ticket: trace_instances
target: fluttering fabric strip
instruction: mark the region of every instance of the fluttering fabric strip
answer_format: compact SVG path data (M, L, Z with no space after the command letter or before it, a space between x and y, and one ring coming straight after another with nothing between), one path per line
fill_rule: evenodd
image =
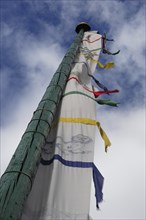
M111 144L111 143L109 139L104 131L101 127L99 122L95 120L88 118L61 118L60 117L59 122L68 123L79 123L89 125L93 125L98 127L100 134L104 142L105 148L105 152L107 152L107 148L112 145Z
M77 81L83 88L89 92L93 93L95 96L96 97L104 94L115 93L119 92L119 90L114 90L100 91L93 91L89 89L80 83L80 81L75 77L71 77L67 80L69 81L72 80L72 79Z
M97 85L98 86L105 91L108 91L107 87L100 83L93 75L89 74L88 74L94 81Z
M97 61L98 66L101 68L107 69L115 67L115 64L112 62L108 62L104 64L100 63L102 62ZM91 60L92 62L96 62L96 60Z
M71 91L67 93L66 93L61 97L64 97L69 95L76 94L83 95L91 99L101 105L107 105L115 107L117 107L119 103L115 102L112 102L114 101L107 99L109 100L95 99L92 97L82 92L76 91Z
M120 51L119 49L117 52L113 53L108 50L107 51L106 45L106 41L114 41L112 40L114 39L110 40L106 38L106 34L104 34L104 36L102 38L102 50L104 54L113 55L117 55Z
M113 62L108 62L105 64L103 64L96 59L93 59L94 56L98 56L98 54L94 52L100 50L104 47L100 48L97 48L93 50L90 50L86 47L80 47L80 52L79 50L78 56L82 55L84 56L86 60L91 60L91 62L97 63L100 68L113 68L115 66Z
M48 160L43 160L45 159L41 158L41 164L47 166L45 165L49 165L52 164L54 160L57 160L63 164L63 165L71 167L80 168L92 168L93 179L95 188L96 205L97 208L99 208L98 203L102 201L103 199L103 195L102 191L104 179L103 177L93 162L89 162L75 161L71 161L63 159L60 155L56 154L55 154L52 159Z
M108 50L104 48L103 49L103 53L110 55L117 55L120 51L119 49L117 52L113 53Z
M93 75L89 74L89 72L87 64L84 62L72 62L75 63L80 63L85 65L87 69L87 73L91 78L92 76L92 78L98 86L108 92L108 89L96 79ZM96 98L98 95L93 94L95 95ZM116 91L119 92L119 90ZM107 92L107 94L108 94L108 93Z
M111 147L111 144L109 140L109 139L104 131L101 127L100 123L98 121L96 122L100 133L105 143L105 152L107 152L107 149L110 145Z
M114 107L118 107L118 103L119 105L120 103L112 101L113 100L107 99L108 100L97 99L97 103L101 105L108 105Z
M97 63L98 67L102 68L103 69L107 69L115 67L115 64L112 62L108 62L104 64L103 64L99 61L98 60L94 60L91 56L89 52L81 50L83 51L81 52L80 53L79 51L78 56L83 55L85 56L86 60L89 60L94 63Z

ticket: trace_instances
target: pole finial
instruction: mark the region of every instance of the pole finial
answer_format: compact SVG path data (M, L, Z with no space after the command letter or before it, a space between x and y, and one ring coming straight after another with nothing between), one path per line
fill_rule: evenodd
M76 27L76 29L75 30L78 34L80 30L83 29L85 33L85 31L90 31L91 29L91 28L88 23L84 22L79 23Z

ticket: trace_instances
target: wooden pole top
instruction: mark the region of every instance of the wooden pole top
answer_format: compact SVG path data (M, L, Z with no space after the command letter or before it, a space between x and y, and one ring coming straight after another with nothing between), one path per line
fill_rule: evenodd
M88 23L84 22L79 23L76 27L75 31L78 33L79 33L82 28L84 31L84 32L92 30L91 29L91 28Z

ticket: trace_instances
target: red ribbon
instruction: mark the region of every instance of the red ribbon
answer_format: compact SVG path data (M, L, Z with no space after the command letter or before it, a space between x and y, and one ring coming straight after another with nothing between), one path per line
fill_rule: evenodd
M93 43L101 39L101 37L95 40L91 41L90 41L86 39L85 39L80 42L84 42L85 41L89 43Z
M113 90L101 91L94 91L87 88L82 85L83 88L89 92L93 93L95 96L96 97L104 94L115 93L119 92L119 90L115 89L117 90ZM75 80L81 85L80 81L75 77L71 77L67 80L69 81L73 79Z

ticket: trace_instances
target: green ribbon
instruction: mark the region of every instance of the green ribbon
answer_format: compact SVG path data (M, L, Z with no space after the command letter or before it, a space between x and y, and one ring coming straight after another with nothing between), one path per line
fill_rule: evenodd
M111 100L107 99L109 100L105 100L99 99L97 100L98 104L103 105L110 105L108 106L118 107L118 103L119 105L120 103L115 102Z
M82 92L76 91L72 91L67 93L66 93L62 96L64 97L68 95L76 94L83 95L95 101L96 102L101 105L108 105L114 107L118 107L118 105L119 103L113 101L108 99L108 100L99 99L95 99L88 95Z

